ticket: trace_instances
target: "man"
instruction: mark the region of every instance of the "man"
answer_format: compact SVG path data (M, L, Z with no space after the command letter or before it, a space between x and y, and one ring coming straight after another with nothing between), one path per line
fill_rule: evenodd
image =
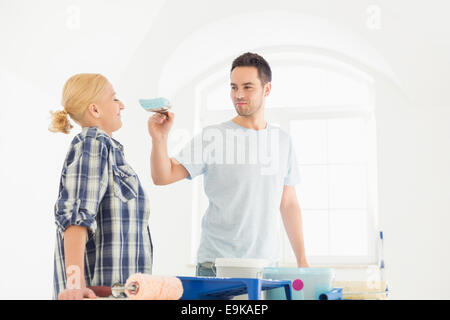
M220 124L207 127L197 136L174 158L169 158L167 151L167 138L174 119L174 113L152 115L148 122L148 129L153 141L151 156L151 167L152 179L156 185L166 185L186 178L191 179L200 174L204 174L204 188L209 201L209 206L203 218L201 239L197 257L197 276L215 276L214 258L256 258L270 260L272 266L277 266L279 262L279 234L278 230L280 213L299 267L309 267L305 253L302 226L301 212L294 187L299 181L296 159L289 134L266 122L264 117L265 101L271 90L271 69L263 57L253 53L245 53L234 60L231 70L231 98L238 115L231 120Z

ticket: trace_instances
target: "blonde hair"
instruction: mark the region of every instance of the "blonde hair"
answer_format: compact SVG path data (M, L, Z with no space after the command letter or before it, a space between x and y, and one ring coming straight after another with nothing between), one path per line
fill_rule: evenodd
M68 118L68 114L71 119L78 123L90 104L93 103L99 102L106 86L109 82L102 74L81 73L83 74L77 74L69 78L64 85L61 103L64 109L56 112L50 111L52 119L49 130L53 132L61 132L68 134L73 127Z

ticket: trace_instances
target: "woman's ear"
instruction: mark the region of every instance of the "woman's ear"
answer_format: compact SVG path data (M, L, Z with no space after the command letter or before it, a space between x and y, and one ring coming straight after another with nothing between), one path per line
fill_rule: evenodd
M92 116L93 117L97 119L100 118L100 111L97 105L93 103L88 106L88 111Z

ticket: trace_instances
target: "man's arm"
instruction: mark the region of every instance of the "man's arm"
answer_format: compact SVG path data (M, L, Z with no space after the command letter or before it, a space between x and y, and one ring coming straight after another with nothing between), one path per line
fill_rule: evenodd
M176 159L168 157L167 146L167 140L157 140L153 139L153 142L151 154L151 173L153 181L155 185L166 185L187 178L189 174L185 167L180 163Z
M280 209L284 226L290 242L292 248L296 257L298 267L309 267L306 257L304 245L303 228L301 212L300 206L299 206L296 194L295 187L285 185L283 191Z
M153 181L156 185L166 185L183 179L189 176L189 174L185 167L176 160L172 158L169 158L167 148L167 142L168 134L172 125L174 117L174 114L169 112L167 116L157 113L148 119L148 129L152 139L152 148L150 160L151 168L151 173Z

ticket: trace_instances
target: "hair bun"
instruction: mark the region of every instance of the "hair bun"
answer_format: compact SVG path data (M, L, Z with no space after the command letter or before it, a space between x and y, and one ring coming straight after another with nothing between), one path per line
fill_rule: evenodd
M67 134L69 133L71 128L73 128L67 116L68 112L64 109L59 111L54 112L50 112L52 119L51 125L49 126L49 130L52 132L61 132Z

